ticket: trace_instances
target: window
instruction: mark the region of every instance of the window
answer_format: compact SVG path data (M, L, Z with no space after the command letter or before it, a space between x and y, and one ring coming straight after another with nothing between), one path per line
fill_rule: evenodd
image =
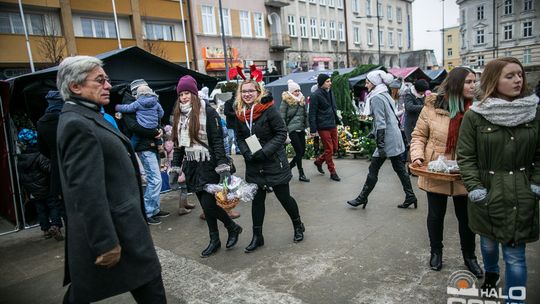
M484 18L484 6L482 5L477 7L477 20L483 20Z
M342 9L344 8L344 1L342 0L337 0L337 8Z
M352 0L352 11L355 13L359 13L360 11L360 0Z
M466 15L465 10L461 10L460 13L460 24L463 25L465 24L465 19Z
M224 30L224 34L227 36L231 36L232 34L231 24L230 11L228 8L223 8L222 11L223 20ZM221 20L219 17L220 21L220 33L221 31Z
M523 10L525 11L529 11L533 9L533 1L531 0L524 0L523 6Z
M372 15L371 12L371 0L366 0L366 14L367 16L371 16Z
M383 15L383 5L381 3L377 3L377 15L378 17L382 17Z
M507 25L504 25L503 30L504 36L504 40L509 40L513 39L513 25L511 24Z
M389 47L393 47L394 45L393 41L394 41L393 33L394 35L393 31L389 31L388 34L388 43Z
M114 22L111 20L101 19L97 19L81 18L81 22L82 26L83 34L84 37L107 38L116 38L116 30Z
M333 21L329 21L329 38L332 40L336 40L336 33L335 22Z
M379 30L378 42L379 42L381 46L384 46L384 42L383 37L384 39L383 33L384 35L383 30Z
M21 17L19 13L4 12L0 12L0 33L17 34L24 34L24 30ZM45 16L41 14L29 14L25 14L28 34L33 35L45 35L46 30L45 23Z
M315 4L316 2L316 0L309 0L310 3Z
M504 53L504 57L511 57L512 56L512 52L509 50L505 50Z
M211 34L215 35L216 33L216 26L213 6L208 6L202 5L201 8L202 19L203 33L206 34Z
M466 48L465 33L461 33L461 47L462 49Z
M310 23L311 37L314 38L318 38L317 23L317 22L316 18L312 18L310 19Z
M392 6L388 5L387 8L387 17L389 21L392 21Z
M240 22L241 36L244 37L250 37L252 36L251 17L249 12L247 11L240 11Z
M477 63L479 67L483 67L485 64L485 62L484 55L479 55L477 58Z
M320 38L323 39L327 39L326 22L325 20L321 20L320 23Z
M402 9L398 7L396 10L396 18L398 23L401 23L402 21Z
M334 7L335 5L335 0L327 0L328 6L330 7Z
M354 26L353 29L353 39L355 44L360 44L360 28L356 26Z
M523 22L523 37L525 38L532 37L532 21L526 21L528 22Z
M296 31L295 16L293 15L288 15L288 23L289 35L292 37L296 37Z
M448 48L447 51L447 55L448 57L452 57L453 55L453 49L452 48Z
M483 44L484 42L484 30L477 30L476 35L476 44Z
M301 17L299 18L300 30L300 36L303 38L308 38L307 31L307 22L305 17Z
M265 31L264 24L263 13L253 13L254 18L255 32L255 37L260 38L264 38L265 36Z
M402 43L402 32L398 32L397 35L397 44L399 48L402 48L403 44Z
M150 40L157 40L174 41L174 25L167 24L151 23L145 23L145 39Z
M373 45L373 29L369 28L367 30L367 44L369 45Z
M339 22L338 25L338 32L339 40L341 41L345 41L344 24L343 22Z
M523 63L526 64L530 64L531 62L531 49L526 49L524 50L523 59Z
M513 0L505 0L504 3L504 13L505 15L512 14L513 12Z
M447 35L447 43L452 43L453 39L452 40L452 35Z
M326 4L326 0L320 0L319 2L321 6L327 5Z

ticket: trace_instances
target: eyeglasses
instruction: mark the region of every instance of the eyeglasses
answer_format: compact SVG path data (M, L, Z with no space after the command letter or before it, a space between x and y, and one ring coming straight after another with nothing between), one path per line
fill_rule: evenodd
M87 79L84 81L92 81L98 83L103 86L106 82L110 83L111 82L109 77L99 77L95 79Z
M242 89L241 94L252 94L258 91L256 90L243 90Z

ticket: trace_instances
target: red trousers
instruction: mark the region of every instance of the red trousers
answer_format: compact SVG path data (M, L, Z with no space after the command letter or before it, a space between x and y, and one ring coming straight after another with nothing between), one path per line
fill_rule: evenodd
M338 145L337 128L331 128L333 129L319 130L318 131L319 136L324 148L324 153L319 156L316 160L316 164L320 165L326 161L329 170L331 174L336 174L335 166L333 160L333 154L338 151Z

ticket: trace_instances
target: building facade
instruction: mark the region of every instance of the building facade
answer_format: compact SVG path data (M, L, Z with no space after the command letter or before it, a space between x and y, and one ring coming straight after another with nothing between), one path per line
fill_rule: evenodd
M184 20L181 18L180 1L154 0L121 0L107 1L99 0L90 2L81 0L23 0L24 23L16 0L0 0L0 44L2 48L0 55L0 78L8 78L30 72L30 59L26 46L24 31L25 23L29 37L29 43L34 64L37 69L55 65L63 58L69 55L94 55L123 47L138 46L170 61L186 66L188 60L193 64L193 49L189 39L190 35L189 18L187 1L183 1ZM116 18L113 12L113 3L115 4Z
M446 70L450 70L456 67L461 66L460 47L460 39L459 41L460 33L460 29L459 25L454 27L444 28L445 50L445 56L443 65Z
M532 66L538 66L540 62L540 0L496 0L492 1L480 0L457 0L460 11L460 56L463 64L481 70L488 61L494 58L509 56L518 58L526 68Z
M399 53L413 51L412 30L412 4L415 0L347 0L347 14L348 42L349 56L352 67L361 64L380 64L389 68L400 66L399 59Z

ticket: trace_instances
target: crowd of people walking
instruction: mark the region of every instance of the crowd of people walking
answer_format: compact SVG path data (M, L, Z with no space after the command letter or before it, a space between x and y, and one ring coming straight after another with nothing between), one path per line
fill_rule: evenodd
M251 205L252 239L244 251L250 254L265 245L263 230L267 194L273 193L291 220L292 242L297 243L304 240L306 230L297 201L291 194L290 183L296 166L300 182L310 183L302 163L306 150L306 137L318 136L325 150L313 161L317 172L323 176L325 162L332 181L340 181L333 158L338 149L337 126L341 123L329 75L320 73L312 94L306 98L297 83L289 81L280 106L257 80L246 78L239 82L233 96L219 113L198 89L202 85L189 75L180 78L176 87L176 97L168 129L160 125L164 112L157 95L143 78L134 80L122 94L122 103L115 106L116 119L104 112L103 107L110 103L111 84L100 60L89 55L64 58L58 69L57 88L47 95L48 107L35 130L23 129L19 134L22 153L19 161L25 189L38 208L40 226L46 238L64 239L61 228L66 225L66 273L64 283L69 285L63 303L88 303L129 291L138 303L166 303L160 265L148 225L157 225L171 213L161 209L161 153L172 183L179 183L179 215L188 214L195 206L187 202L187 192L194 193L202 209L210 241L199 257L208 258L220 250L219 221L228 232L225 249L234 248L244 229L234 221L235 217L217 204L216 197L204 189L209 184L228 184L236 169L229 154L235 151L245 163L245 181L258 186ZM449 181L419 175L417 187L427 194L427 235L430 247L429 269L440 271L443 267L443 233L448 196L453 198L464 265L476 278L484 278L482 289L498 289L500 274L498 263L500 246L505 264L505 289L527 285L526 244L539 239L538 200L540 193L540 174L534 167L540 160L538 96L528 96L523 66L517 59L508 57L489 61L481 77L481 100L476 100L476 75L470 68L455 67L436 91L431 92L428 82L421 79L407 86L390 74L379 70L368 73L366 79L367 96L364 113L373 117L372 137L376 144L365 182L357 198L347 201L349 206L365 208L378 180L379 171L388 157L406 195L397 208L419 207L406 166L422 167L442 156L459 163L461 180ZM483 266L479 264L475 252L478 233ZM291 161L287 159L286 145L290 142L295 153Z

